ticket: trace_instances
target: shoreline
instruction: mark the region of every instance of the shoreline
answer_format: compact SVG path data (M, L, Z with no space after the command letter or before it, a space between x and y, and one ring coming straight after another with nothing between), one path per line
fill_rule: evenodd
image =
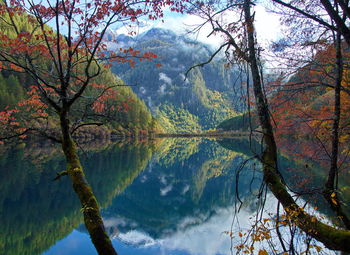
M218 132L198 133L163 133L155 134L156 139L157 138L176 137L180 137L184 138L189 137L187 138L194 137L242 137L249 136L250 134L250 132L244 132L238 131L240 132L234 131L230 131L232 132Z

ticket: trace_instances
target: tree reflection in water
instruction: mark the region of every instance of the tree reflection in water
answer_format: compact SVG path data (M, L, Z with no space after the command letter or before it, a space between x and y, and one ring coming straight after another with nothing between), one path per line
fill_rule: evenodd
M250 225L257 219L263 219L259 222L270 224L270 229L275 228L276 211L277 203L263 186L259 163L255 160L252 151L259 152L259 145L243 139L217 141L185 138L187 139L168 139L152 144L115 144L103 149L89 151L84 161L88 179L96 193L96 197L104 209L102 213L109 234L114 237L113 244L119 246L121 254L129 254L139 252L143 254L154 254L164 250L168 254L230 254L231 246L234 250L245 241L245 234L256 239L254 244L256 252L261 249L281 248L277 233L265 231L266 235L261 234L260 239L265 242L258 243L257 233L263 232L259 223L254 230ZM91 244L91 252L86 242L79 203L70 189L70 183L64 179L57 182L51 182L56 172L61 171L64 164L63 158L56 157L54 153L50 159L42 159L40 165L34 156L28 157L24 150L19 148L6 151L1 158L0 185L2 191L0 195L2 230L0 236L2 245L0 255L16 254L31 255L40 254L53 246L46 254L56 254L64 249L65 254L78 254L84 248L87 254L94 251ZM292 172L285 171L283 175L287 183L293 190L297 190L301 179L293 178ZM317 206L322 213L331 216L323 205L321 197L312 197L311 207ZM284 170L298 165L281 155L280 160ZM294 233L293 245L302 249L301 242L305 242L305 236ZM289 227L285 227L281 230L284 240L290 241ZM309 185L318 186L317 174ZM67 248L74 239L76 250ZM310 200L310 196L303 196L300 201ZM66 238L54 245L59 239ZM249 246L248 240L244 244Z

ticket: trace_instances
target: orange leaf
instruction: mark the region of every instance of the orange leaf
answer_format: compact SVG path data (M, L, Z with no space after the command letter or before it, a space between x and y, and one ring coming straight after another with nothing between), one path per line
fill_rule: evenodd
M268 255L268 253L264 248L263 250L259 250L258 255Z

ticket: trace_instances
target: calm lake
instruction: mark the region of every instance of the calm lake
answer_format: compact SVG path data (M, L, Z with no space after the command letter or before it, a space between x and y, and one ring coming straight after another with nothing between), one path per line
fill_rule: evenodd
M256 197L260 190L262 179L259 163L252 158L252 150L258 151L259 147L244 139L222 140L168 138L150 143L140 143L136 145L116 143L87 150L81 155L87 178L92 187L101 206L105 225L119 254L148 254L205 255L234 254L235 239L231 239L227 231L237 232L249 228L256 208L260 206ZM97 254L84 227L79 201L73 191L69 180L65 177L53 182L56 172L64 171L65 163L59 150L54 148L26 147L18 146L10 150L2 151L0 161L0 255L54 255ZM275 210L277 202L268 192L264 211ZM284 169L292 169L295 163L282 157L281 163ZM290 186L296 186L300 179L288 178ZM292 171L285 171L284 176L294 177ZM240 199L244 203L237 214ZM314 186L318 185L316 176Z

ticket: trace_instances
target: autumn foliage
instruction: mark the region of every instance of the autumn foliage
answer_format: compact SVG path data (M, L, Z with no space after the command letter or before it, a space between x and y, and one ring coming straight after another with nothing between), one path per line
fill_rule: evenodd
M329 159L329 153L331 149L331 139L334 109L334 90L332 86L335 82L334 77L334 68L335 50L333 46L329 46L324 49L319 51L315 57L313 63L303 66L286 82L277 79L269 84L271 97L269 100L273 117L278 144L282 151L292 156L312 160L316 160L326 166ZM339 162L342 162L346 156L349 150L348 144L349 140L349 128L350 120L348 114L350 109L349 78L349 70L345 65L341 93L341 113L339 133L341 153ZM343 52L345 60L350 58L349 53Z
M136 60L153 61L157 56L150 52L142 52L130 48L122 49L118 52L109 52L103 40L107 30L114 25L122 25L127 26L136 22L143 18L154 20L162 17L164 7L168 6L175 11L182 11L182 1L158 0L139 1L135 0L116 0L112 1L94 0L81 2L80 0L62 0L42 2L31 0L1 0L0 5L0 65L1 69L27 74L31 83L27 87L27 98L12 108L8 107L0 115L1 141L15 137L23 138L29 132L49 138L60 143L67 162L67 170L57 174L56 180L64 176L69 176L74 190L80 201L86 227L98 253L106 255L113 255L117 254L105 230L98 203L86 179L72 134L83 126L104 124L103 119L110 121L118 121L119 112L128 110L128 105L132 100L126 96L117 104L112 105L118 97L118 86L124 85L117 77L113 76L108 84L99 82L101 76L108 74L109 62L114 61L121 64L129 64L132 69L135 65ZM51 132L54 126L57 132Z
M3 1L0 5L1 22L0 35L0 70L27 74L32 83L24 86L27 91L27 98L14 108L10 107L1 112L1 130L8 131L1 134L1 138L11 138L17 135L22 137L30 131L35 131L40 134L46 133L48 127L52 128L52 123L57 122L55 115L65 109L74 112L75 122L83 123L94 122L92 116L94 112L98 121L103 114L110 120L120 112L126 112L131 107L127 105L134 100L126 97L119 97L118 86L124 86L119 79L109 79L109 83L102 83L99 77L108 71L111 61L123 64L128 64L133 69L138 61L153 61L157 56L151 52L142 52L129 47L113 51L108 50L103 38L108 28L116 24L124 23L125 27L142 19L153 19L163 18L163 9L168 5L173 11L182 12L184 1L106 1L94 0L85 2L75 1L58 1L54 3L37 3L33 1ZM160 67L156 62L154 67Z

